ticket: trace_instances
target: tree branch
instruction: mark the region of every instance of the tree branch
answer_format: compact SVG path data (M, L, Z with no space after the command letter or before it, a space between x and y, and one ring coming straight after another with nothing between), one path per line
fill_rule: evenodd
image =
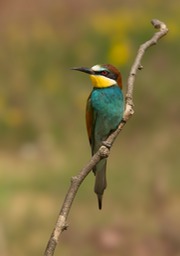
M116 138L126 123L129 119L134 113L133 105L133 94L135 77L138 70L142 69L141 61L144 54L147 49L157 43L159 39L160 39L168 33L168 29L164 23L154 18L151 22L154 27L155 28L160 30L154 34L151 39L147 41L139 47L138 53L132 66L130 72L127 83L127 87L125 109L123 119L119 125L116 131L113 132L106 140L96 153L87 164L79 173L78 175L71 178L71 182L70 186L66 195L55 226L47 245L44 256L53 256L58 242L61 234L65 230L66 230L68 226L66 221L74 199L79 187L83 181L96 164L103 158L107 158L110 154L110 150Z

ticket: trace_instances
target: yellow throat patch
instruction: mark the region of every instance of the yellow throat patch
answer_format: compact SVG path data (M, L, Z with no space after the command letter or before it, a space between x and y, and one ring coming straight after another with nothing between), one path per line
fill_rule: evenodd
M90 75L91 80L94 87L99 88L104 88L109 87L117 83L112 79L109 78L101 75Z

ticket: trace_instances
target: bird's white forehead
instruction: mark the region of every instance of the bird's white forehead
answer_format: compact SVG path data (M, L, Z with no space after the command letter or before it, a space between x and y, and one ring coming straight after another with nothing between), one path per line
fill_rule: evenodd
M94 65L91 69L94 71L99 71L103 68L99 65Z

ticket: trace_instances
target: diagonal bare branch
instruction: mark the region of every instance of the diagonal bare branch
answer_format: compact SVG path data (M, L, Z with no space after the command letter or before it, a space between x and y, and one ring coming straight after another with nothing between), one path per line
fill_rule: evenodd
M141 64L142 57L147 49L153 45L157 44L158 40L160 39L168 33L168 29L166 24L154 18L151 22L154 27L160 31L154 33L151 39L147 41L140 46L136 57L129 74L127 84L126 100L124 116L116 131L115 131L110 135L99 149L98 151L91 159L86 165L79 173L79 174L71 178L71 182L70 186L66 195L62 206L56 223L47 245L44 256L53 256L61 234L68 227L67 222L67 218L71 208L72 204L77 192L79 187L83 181L96 164L103 158L107 158L109 156L111 147L116 138L126 123L134 113L133 105L133 94L135 78L138 70L143 68Z

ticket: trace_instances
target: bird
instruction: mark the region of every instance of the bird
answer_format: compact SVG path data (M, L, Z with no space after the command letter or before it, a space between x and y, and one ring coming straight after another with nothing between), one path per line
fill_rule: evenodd
M86 107L86 124L88 136L91 148L92 155L94 155L103 144L103 143L112 132L117 129L119 123L123 120L124 104L124 99L122 89L122 79L121 74L117 68L110 64L97 64L90 68L84 67L75 67L71 69L89 74L91 79L93 88L87 100ZM107 186L106 174L107 158L104 158L99 161L93 169L95 180L94 191L97 195L99 209L102 209L102 200L104 191Z

